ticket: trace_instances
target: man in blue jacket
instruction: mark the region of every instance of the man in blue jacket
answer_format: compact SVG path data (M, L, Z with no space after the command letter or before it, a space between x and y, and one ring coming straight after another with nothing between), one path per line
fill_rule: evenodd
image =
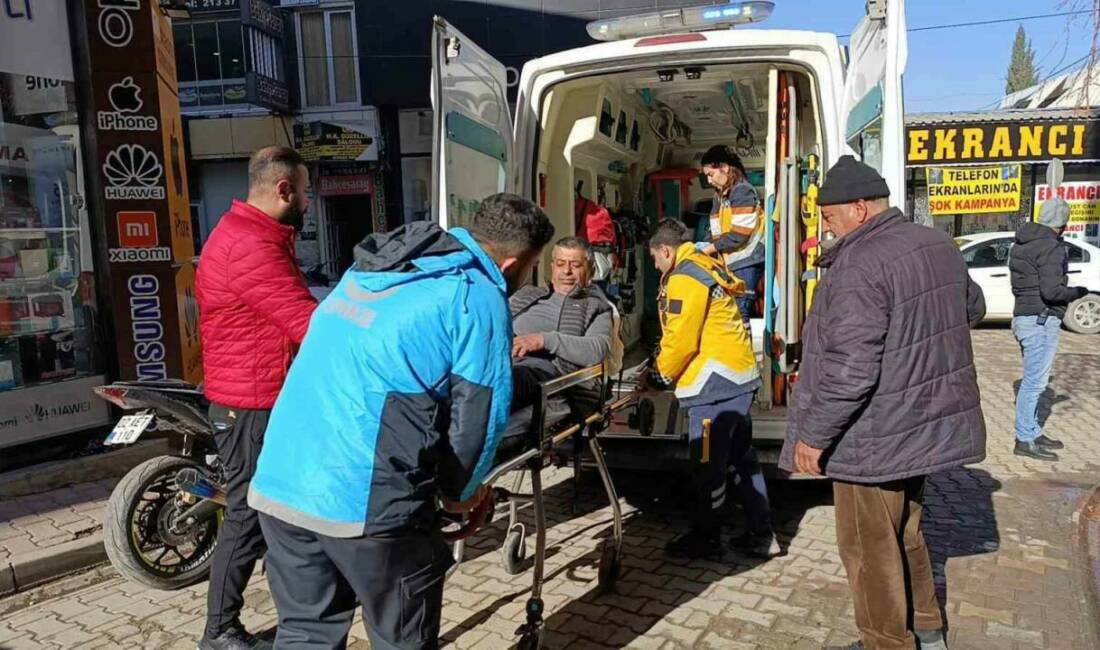
M275 648L343 647L357 602L363 605L366 628L373 648L437 648L444 574L453 561L440 533L436 500L441 496L450 511L474 508L488 491L480 488L508 419L511 396L512 329L506 295L526 282L553 229L542 210L518 196L501 194L486 198L467 229L443 230L433 223L414 223L389 233L371 235L356 247L354 265L315 312L306 337L272 413L248 502L258 512L269 548L266 563L280 619Z

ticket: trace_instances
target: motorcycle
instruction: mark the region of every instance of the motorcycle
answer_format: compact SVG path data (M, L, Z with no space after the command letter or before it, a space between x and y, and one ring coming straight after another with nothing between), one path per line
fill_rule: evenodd
M97 395L127 412L118 422L104 443L110 446L132 444L148 432L172 439L175 452L148 460L126 474L111 493L104 516L104 546L110 562L126 579L161 590L181 589L207 579L224 512L226 497L226 478L214 439L215 429L208 416L209 403L198 386L180 380L168 379L152 381L121 381L93 389ZM303 273L312 293L320 299L329 291L329 280L318 263Z
M213 428L207 414L209 405L200 388L179 380L153 381L122 381L93 389L97 395L126 411L139 411L122 417L106 440L107 445L132 444L149 431L168 437L176 449L172 454L152 458L134 468L121 479L108 500L103 523L105 550L112 565L127 579L160 590L182 589L207 578L216 543L225 503L225 478L215 445Z

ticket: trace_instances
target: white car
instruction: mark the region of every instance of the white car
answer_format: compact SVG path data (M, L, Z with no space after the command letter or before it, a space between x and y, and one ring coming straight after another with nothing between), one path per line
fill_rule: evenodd
M1012 291L1008 264L1010 251L1014 243L1014 232L988 232L956 238L972 279L982 288L987 306L986 321L1012 320L1015 301ZM1066 237L1065 241L1069 251L1069 285L1087 287L1091 293L1068 307L1064 325L1071 331L1088 334L1100 333L1100 248L1080 240Z

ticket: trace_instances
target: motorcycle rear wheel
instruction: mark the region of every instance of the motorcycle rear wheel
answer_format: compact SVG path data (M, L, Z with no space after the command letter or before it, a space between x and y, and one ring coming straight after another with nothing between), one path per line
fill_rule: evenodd
M217 541L222 511L181 530L174 530L170 522L186 506L180 502L176 476L181 469L199 466L189 459L172 456L162 456L148 460L127 473L112 492L105 511L103 524L105 550L112 565L125 579L160 590L178 590L206 579Z

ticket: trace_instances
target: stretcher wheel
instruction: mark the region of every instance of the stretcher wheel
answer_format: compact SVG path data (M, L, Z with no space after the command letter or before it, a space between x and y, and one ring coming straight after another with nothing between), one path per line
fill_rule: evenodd
M517 644L517 650L539 650L542 646L542 631L541 628L532 632L527 632L522 635Z
M655 416L655 408L652 400L643 398L639 400L634 411L630 416L628 424L633 429L637 430L643 436L650 436L653 431Z
M598 570L598 585L601 591L606 592L612 589L619 576L621 569L621 565L618 550L614 540L608 539L602 543L601 554Z
M522 530L518 529L514 529L509 531L504 540L501 550L501 565L505 572L511 575L518 575L523 571L523 567L526 556L526 543L525 536Z

